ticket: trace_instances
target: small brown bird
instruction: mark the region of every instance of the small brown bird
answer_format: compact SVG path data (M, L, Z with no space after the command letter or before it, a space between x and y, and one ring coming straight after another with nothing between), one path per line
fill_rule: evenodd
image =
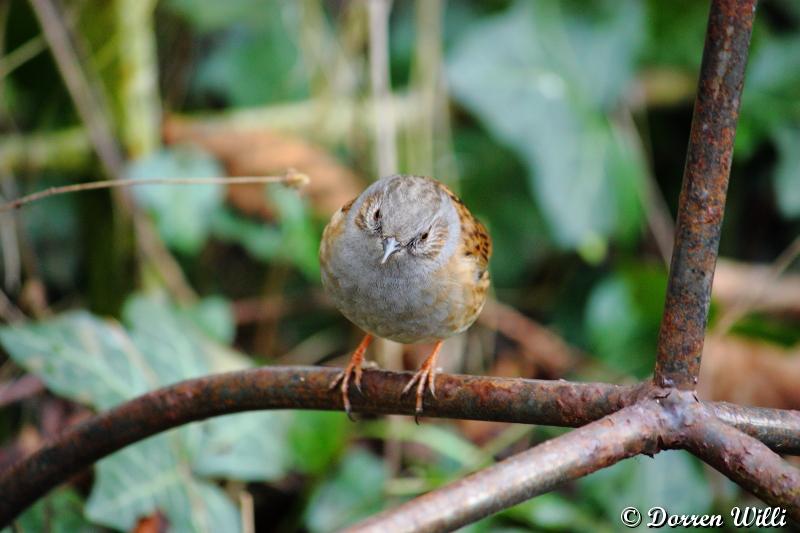
M320 248L320 260L323 286L339 310L350 320L367 333L353 354L349 364L330 386L334 387L340 383L345 409L350 415L348 392L351 374L360 392L364 354L374 335L405 344L435 342L435 348L402 392L407 393L416 384L416 414L420 414L426 384L435 398L435 362L444 339L464 331L475 321L485 302L490 283L488 267L492 244L486 229L470 212L460 199L445 186L432 178L406 175L393 175L377 181L334 214L324 231Z

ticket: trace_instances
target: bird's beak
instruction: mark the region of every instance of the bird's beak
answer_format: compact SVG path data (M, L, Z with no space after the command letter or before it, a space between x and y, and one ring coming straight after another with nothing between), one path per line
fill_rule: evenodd
M398 242L394 237L388 237L383 240L383 255L380 263L384 265L393 254L401 249L401 247Z

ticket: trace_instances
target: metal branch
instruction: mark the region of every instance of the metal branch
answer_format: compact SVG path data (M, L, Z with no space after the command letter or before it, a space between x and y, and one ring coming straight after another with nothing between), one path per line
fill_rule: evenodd
M713 410L707 410L698 404L695 409L689 410L683 432L686 439L684 447L768 504L786 509L789 517L800 521L800 470L792 466L758 440L717 419L713 414Z
M566 481L573 480L632 456L642 453L658 453L663 434L674 431L678 417L671 416L654 401L645 401L624 409L581 428L546 442L458 481L371 518L349 530L353 532L420 532L452 530L550 490Z
M340 369L323 367L265 367L192 379L151 392L69 428L38 451L0 474L0 528L46 492L96 461L128 445L170 428L214 416L259 409L297 409L342 410L341 395L328 387ZM577 427L592 422L645 398L657 396L651 385L618 386L606 384L500 378L441 374L437 378L437 398L426 397L426 416ZM722 404L709 404L722 418L783 452L800 454L800 412L745 408ZM414 415L414 398L400 395L409 374L366 370L363 379L363 396L355 390L350 393L354 412Z
M775 452L790 455L800 455L800 411L751 407L744 407L725 402L703 402L718 419L729 425L762 442Z
M70 428L34 454L0 474L0 529L44 493L101 458L132 443L173 427L214 416L258 409L303 409L342 410L342 396L329 387L340 369L315 367L268 367L204 377L186 381L148 393ZM426 398L426 416L433 416L548 424L570 426L584 424L622 408L633 394L633 388L601 384L573 384L565 382L441 375L437 379L437 399ZM408 374L366 370L363 377L363 395L351 391L352 411L385 414L414 414L414 397L400 394L408 379Z
M749 44L755 12L756 0L714 0L711 4L704 51L679 204L675 240L664 312L659 337L654 383L663 387L676 387L686 390L694 389L698 378L714 270L717 257L735 134Z

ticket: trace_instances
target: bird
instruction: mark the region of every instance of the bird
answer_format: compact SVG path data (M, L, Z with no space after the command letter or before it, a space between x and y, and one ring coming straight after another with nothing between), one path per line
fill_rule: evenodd
M321 278L324 291L343 315L366 333L347 365L331 383L331 390L339 386L345 411L350 418L349 386L352 379L360 392L364 355L373 338L378 337L405 344L435 343L435 347L402 391L404 396L416 385L415 420L422 414L425 386L435 399L436 360L444 340L469 328L477 318L485 303L490 284L489 262L492 251L492 241L486 228L448 187L431 177L399 174L380 178L335 213L323 231L319 252Z

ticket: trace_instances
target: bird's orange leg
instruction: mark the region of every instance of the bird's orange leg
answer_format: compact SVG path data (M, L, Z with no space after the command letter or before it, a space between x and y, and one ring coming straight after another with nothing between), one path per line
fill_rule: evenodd
M413 387L416 382L416 394L415 420L418 424L418 417L422 414L423 406L424 389L427 384L432 396L436 399L435 388L435 377L436 371L435 366L436 360L442 345L444 341L438 341L430 355L425 360L419 369L404 388L401 394L407 394Z
M334 388L341 382L340 388L342 395L344 408L348 417L352 420L351 411L351 406L348 395L350 379L351 375L355 375L355 384L360 393L361 391L362 364L364 359L364 355L373 338L370 334L367 333L353 353L349 363L342 372L340 372L331 384L330 389Z

